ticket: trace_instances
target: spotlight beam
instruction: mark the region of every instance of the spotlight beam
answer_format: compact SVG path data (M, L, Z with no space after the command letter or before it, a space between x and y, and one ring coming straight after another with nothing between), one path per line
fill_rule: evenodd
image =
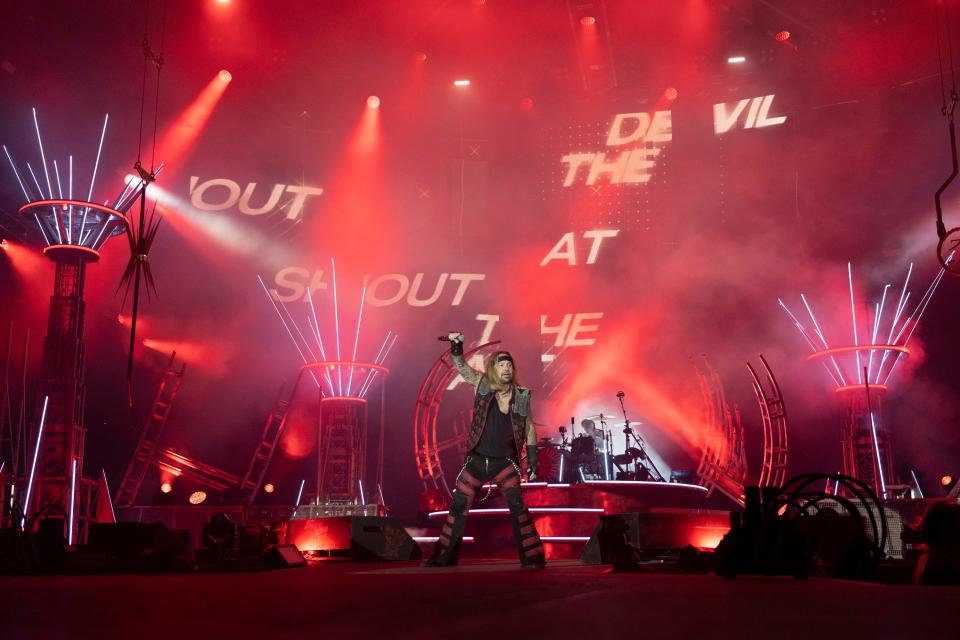
M825 349L830 349L816 319L811 307L803 293L801 293L801 298L814 324L815 329L823 344ZM840 379L840 383L842 386L846 386L846 382L842 373L834 357L830 356L831 361L832 361Z
M397 340L397 334L393 334L393 338L383 353L383 357L380 358L380 361L373 364L382 364L387 361L387 356L390 355L390 351ZM370 378L370 382L367 386L367 388L363 390L363 394L359 397L364 397L373 385L373 381L376 379L378 371L374 371Z
M912 468L910 471L916 487L919 493L921 499L925 499L924 498L923 492L914 470Z
M852 264L848 261L848 279L849 283L853 330L854 346L859 346L857 331L857 325L852 277ZM858 383L863 384L863 372L861 371L860 360L860 355L859 350L855 352L858 378Z
M50 240L47 235L39 218L35 212L34 215L35 219L43 237L46 245L51 244Z
M77 459L74 457L71 472L71 483L69 505L68 536L67 541L68 545L72 545L73 541L73 527L75 519L75 503L76 485Z
M109 114L105 114L105 118L103 124L102 131L90 184L87 201L92 201L92 194L102 150L103 143L108 122Z
M298 491L295 503L294 515L295 515L299 506L303 491L305 483L305 479L302 479L301 484Z
M290 326L295 330L300 339L300 341L312 361L317 361L318 359L316 355L311 348L300 328L295 321L284 303L280 302L277 306L285 316L288 321Z
M887 343L890 344L893 337L893 333L906 302L904 297L907 292L908 284L912 273L913 263L911 262L908 269L908 273L901 291L900 299L899 299L893 321L888 336Z
M88 193L87 201L92 203L92 193L94 185L102 150L103 143L108 122L109 114L105 114L105 118L103 124L102 131L94 166L89 188ZM81 224L81 231L85 224L89 208L85 208L83 220ZM82 245L83 238L80 238Z
M907 319L901 327L899 332L893 333L896 329L896 324L891 327L891 339L894 342L888 342L888 344L896 344L899 340L908 319ZM882 369L889 355L889 351L884 351L875 381L878 385ZM910 298L912 292L908 291L904 299L903 303L904 309L905 308ZM898 317L896 321L900 321Z
M72 200L73 198L72 190L73 174L73 156L69 155L69 166L68 189L68 199ZM73 205L69 205L69 223L70 233L72 236L73 218ZM82 232L81 228L80 232Z
M48 404L49 396L45 396L36 442L34 455L32 461L30 474L24 503L23 514L21 520L21 528L24 526L30 505L30 501L35 474L41 440Z
M39 147L47 184L48 188L48 194L51 200L53 199L51 182L48 169L46 164L44 151L39 128L36 108L34 107L32 110L38 142Z
M887 292L891 285L887 284L884 288L881 301L880 302L875 315L875 320L872 335L872 345L876 345L876 340L880 322L882 315ZM869 380L872 369L872 363L874 355L873 349L871 350L869 358L867 379Z
M29 162L27 162L27 167L32 177L37 188L41 198L43 193L39 183L35 174ZM58 243L62 244L62 236L60 232L59 224L56 224L55 227L57 231ZM54 207L53 209L55 223L57 220L56 209ZM39 225L39 218L37 218Z
M870 417L873 441L876 457L877 467L879 475L881 487L881 498L886 500L886 487L884 474L882 465L875 418L874 413L870 412Z
M921 300L914 312L908 319L908 323L916 314L916 318L913 322L912 326L903 343L903 347L908 344L934 294L945 274L946 270L941 268ZM884 384L889 379L902 356L901 353L894 361L884 381ZM953 251L947 258L947 264L951 264L954 253Z
M893 336L901 314L906 305L909 295L907 288L912 273L913 265L912 261L909 266L908 271L895 312L888 336L887 344L892 344ZM875 384L879 383L882 369L888 356L888 352L884 352L878 370L875 380Z
M393 339L387 347L382 356L380 362L375 362L375 364L382 364L386 359L390 351L395 343L398 336L394 333ZM366 388L361 391L360 398L364 397L367 392L372 385L378 371L374 370L370 377L370 381Z
M261 276L257 275L257 279L275 310L295 347L305 364L309 364L308 360L300 348L277 305L265 284ZM312 371L311 370L311 375L315 381L318 387L321 387L320 383Z
M10 165L25 197L27 202L32 201L32 198L28 195L27 191L18 171L6 146L3 144L3 149Z
M351 362L356 362L358 344L359 340L360 327L362 318L365 297L366 287L363 287L361 294L360 305L358 316L355 340ZM348 381L347 394L349 397L352 387L352 381L355 368L352 364Z
M53 163L55 171L55 175L58 188L58 196L61 200L63 198L63 194L58 166L56 159Z
M313 321L312 325L321 356L325 360L327 359L319 329L319 326L310 288L307 288L307 298L310 308ZM334 389L331 377L328 370L324 369L325 376L330 387L331 395L336 395ZM308 325L310 323L308 317Z
M379 350L377 355L374 359L374 364L381 364L380 358L392 334L392 330L389 330ZM368 370L366 378L357 394L362 398L371 381L374 371L372 370Z
M333 292L335 329L336 334L337 350L337 359L339 363L341 359L339 327L339 320L337 294L335 263L334 259L331 256ZM341 367L338 363L337 369L339 392L341 396L343 392L342 385L342 376Z
M113 501L110 495L109 484L105 473L105 469L102 468L101 471L103 480L107 493L107 502L110 506L112 518L114 523L116 523L116 516L115 511L113 505Z
M795 326L801 334L804 339L807 343L812 353L818 352L818 350L802 325L794 314L790 310L780 298L778 298L778 302L781 307L793 321ZM837 387L844 386L834 375L825 362L821 363Z

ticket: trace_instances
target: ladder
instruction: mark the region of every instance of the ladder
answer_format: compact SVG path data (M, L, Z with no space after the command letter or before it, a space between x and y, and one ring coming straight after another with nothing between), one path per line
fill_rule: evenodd
M147 423L140 434L137 446L127 468L115 497L115 504L119 506L133 505L147 471L156 456L157 446L170 413L173 401L180 387L186 366L184 362L178 369L174 367L175 350L171 355L168 366L159 386Z
M283 398L282 386L268 416L259 442L252 457L246 473L240 483L240 489L241 501L247 504L251 504L255 498L271 461L277 445L284 430L289 407L297 388L296 383L288 399Z

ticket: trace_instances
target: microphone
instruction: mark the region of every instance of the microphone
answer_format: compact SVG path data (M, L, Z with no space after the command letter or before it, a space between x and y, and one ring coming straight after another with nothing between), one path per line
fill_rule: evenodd
M438 341L452 342L451 338L447 335L437 337ZM453 333L457 333L457 334L462 336L462 332L450 332Z
M616 395L616 397L620 398L624 398L625 397L625 393L622 391L618 391Z

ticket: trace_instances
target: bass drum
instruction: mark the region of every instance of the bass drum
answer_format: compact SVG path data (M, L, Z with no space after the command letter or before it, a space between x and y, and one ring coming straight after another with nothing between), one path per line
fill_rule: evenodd
M537 447L538 463L538 471L535 481L552 483L565 482L561 475L561 470L563 476L568 476L571 466L568 452L555 445L542 445Z
M582 464L594 462L597 453L594 439L587 435L579 435L571 442L571 453L575 462Z

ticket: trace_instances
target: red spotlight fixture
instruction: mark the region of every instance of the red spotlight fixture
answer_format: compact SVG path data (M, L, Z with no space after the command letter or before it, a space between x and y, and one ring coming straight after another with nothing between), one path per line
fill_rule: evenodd
M580 18L580 22L582 26L589 27L595 25L596 21L596 17L587 15Z
M218 78L224 83L229 83L232 79L232 75L229 71L225 70L221 70L218 75Z
M532 99L527 97L520 100L520 106L525 110L532 110L534 107L534 103Z
M6 251L8 247L8 243L7 243L6 239L0 239L0 248L4 251Z
M679 94L677 89L673 87L668 87L664 92L664 97L668 100L672 101L676 100Z
M376 109L380 107L381 101L378 96L372 95L367 98L367 106L372 109Z
M172 484L168 482L163 482L160 487L160 491L165 494L167 494L171 493L172 489Z
M467 87L471 84L469 79L458 79L453 82L454 86L461 87Z
M216 0L216 3L222 5L226 5L230 3L230 0Z
M190 504L194 505L198 505L203 503L207 499L207 494L203 491L195 491L189 496L188 500Z
M783 42L788 41L791 35L790 32L786 30L783 30L776 33L774 37L777 42Z
M272 483L268 483L264 485L263 489L265 493L271 494L275 491L275 487Z
M945 488L950 486L954 480L952 476L948 474L941 476L940 482L941 486Z

